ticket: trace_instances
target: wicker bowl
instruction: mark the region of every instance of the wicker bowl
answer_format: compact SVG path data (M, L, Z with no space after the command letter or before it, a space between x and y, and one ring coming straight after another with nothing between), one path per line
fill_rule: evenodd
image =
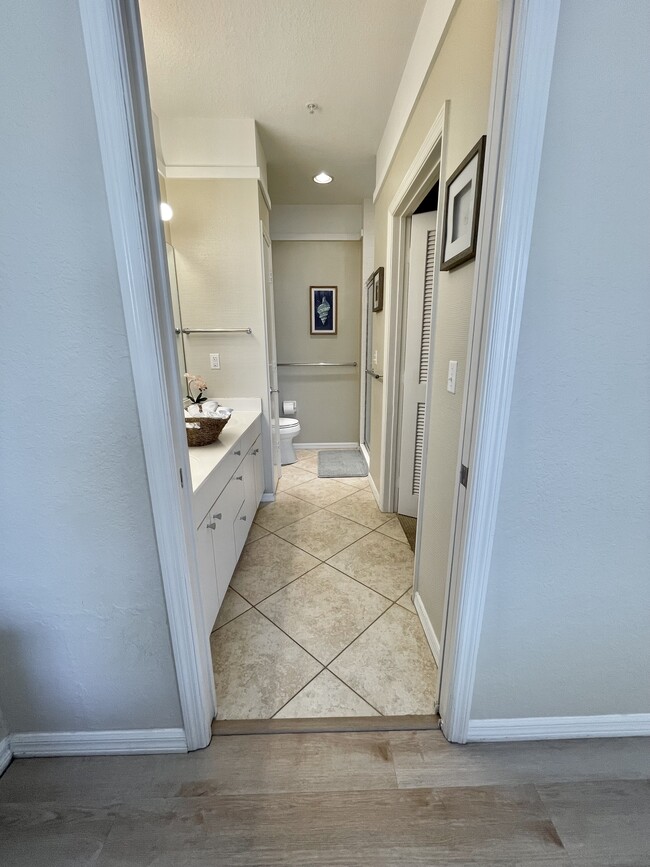
M189 447L203 446L211 444L217 441L229 418L217 418L194 416L185 419L186 423L186 432Z

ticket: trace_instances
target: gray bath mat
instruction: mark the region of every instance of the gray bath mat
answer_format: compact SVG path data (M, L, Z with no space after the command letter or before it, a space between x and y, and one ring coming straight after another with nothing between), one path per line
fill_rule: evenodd
M369 472L364 457L359 449L341 449L339 450L322 450L318 452L318 478L366 477Z

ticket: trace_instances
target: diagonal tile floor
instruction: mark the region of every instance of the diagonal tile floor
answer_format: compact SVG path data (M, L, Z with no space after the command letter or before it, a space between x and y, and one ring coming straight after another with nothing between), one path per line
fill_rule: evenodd
M437 669L411 599L413 555L396 517L378 510L367 479L318 479L316 452L302 452L296 465L284 467L276 501L260 508L220 612L211 639L219 719L251 719L420 714L435 711Z

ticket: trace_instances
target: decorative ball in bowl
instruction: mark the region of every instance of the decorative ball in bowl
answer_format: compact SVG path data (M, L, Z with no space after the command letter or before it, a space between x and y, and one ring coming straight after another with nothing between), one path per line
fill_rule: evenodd
M191 447L208 445L217 441L223 429L229 420L229 417L215 418L206 416L202 418L200 415L185 419L188 444Z

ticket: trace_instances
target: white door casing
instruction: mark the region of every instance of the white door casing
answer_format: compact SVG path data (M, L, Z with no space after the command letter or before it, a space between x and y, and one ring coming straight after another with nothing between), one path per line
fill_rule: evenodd
M281 474L281 463L279 421L279 392L277 366L276 336L271 241L265 230L263 222L260 220L261 232L262 266L264 286L265 327L266 332L270 417L269 422L271 430L271 459L267 462L266 481L266 489L268 493L274 494Z
M400 434L400 455L398 481L398 513L413 517L417 517L424 444L424 429L427 412L427 387L431 346L431 331L434 297L434 293L437 211L413 215L411 222L405 343Z

